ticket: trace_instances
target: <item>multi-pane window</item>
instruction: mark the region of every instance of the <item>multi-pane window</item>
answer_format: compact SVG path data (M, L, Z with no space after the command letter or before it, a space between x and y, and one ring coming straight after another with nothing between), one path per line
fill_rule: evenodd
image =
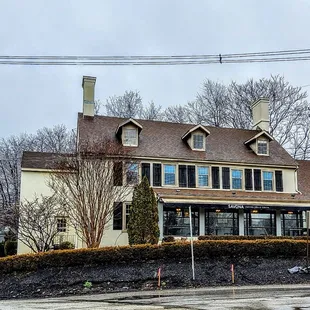
M269 171L263 171L263 189L266 191L272 191L273 189L273 172Z
M258 154L267 155L268 153L268 142L263 140L259 140L257 144L258 149L257 152Z
M165 185L175 185L175 179L176 169L175 165L164 165L164 181Z
M231 170L232 178L232 189L242 189L242 170L231 169L233 170Z
M202 134L194 134L193 137L193 148L196 149L203 149L203 143L204 145L203 141L204 137Z
M66 232L67 228L67 222L66 218L57 218L57 232Z
M135 129L128 128L124 129L124 145L131 146L137 146L138 142L137 131L136 129Z
M136 163L129 163L128 166L127 170L126 175L127 184L137 184L138 182L138 164Z
M207 167L198 167L198 183L199 187L208 186L209 184L209 168Z

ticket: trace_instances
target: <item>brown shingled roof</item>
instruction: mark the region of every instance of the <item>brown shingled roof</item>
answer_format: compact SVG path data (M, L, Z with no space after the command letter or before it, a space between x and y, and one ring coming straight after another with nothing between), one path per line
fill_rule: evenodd
M246 201L258 203L267 202L275 202L291 204L296 204L304 202L310 200L308 196L292 193L286 193L249 191L231 191L208 189L183 189L161 188L153 188L159 197L166 198L176 199L203 200L208 200L223 201L227 202L236 203L239 201Z
M204 126L210 133L206 140L206 152L194 151L181 139L184 134L194 126L193 124L185 124L155 121L145 120L138 120L143 128L139 136L139 146L132 149L131 155L135 156L161 158L170 158L182 160L201 160L222 162L245 163L263 165L274 165L297 166L296 162L277 141L270 141L270 156L258 156L248 147L243 143L256 135L260 131L254 130L250 130ZM80 141L99 140L106 138L113 140L117 140L115 132L119 124L124 122L124 118L101 116L96 116L93 118L84 118L80 112L78 118L78 129Z
M38 152L34 152L24 151L23 153L21 165L22 168L41 169L56 169L59 164L59 156L63 156L67 154L63 154L61 155L56 153Z

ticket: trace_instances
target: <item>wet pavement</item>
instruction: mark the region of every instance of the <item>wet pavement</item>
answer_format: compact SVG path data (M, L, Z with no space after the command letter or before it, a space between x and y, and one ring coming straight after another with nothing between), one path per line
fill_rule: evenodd
M58 310L69 309L76 310L91 309L98 310L111 309L130 310L135 309L140 310L167 309L171 310L175 309L212 310L240 309L249 310L303 310L310 309L310 285L282 285L282 286L238 287L213 288L205 289L170 290L133 292L92 295L75 296L58 298L23 300L14 300L0 301L0 310L11 310L15 309L30 310L41 310L52 309Z

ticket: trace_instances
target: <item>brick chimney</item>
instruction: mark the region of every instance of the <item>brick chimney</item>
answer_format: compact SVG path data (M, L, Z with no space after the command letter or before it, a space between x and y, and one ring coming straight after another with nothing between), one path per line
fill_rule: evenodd
M84 76L83 77L82 83L83 93L83 117L87 116L89 117L93 117L95 109L94 98L95 87L96 77Z
M252 103L251 107L252 111L253 123L253 129L260 129L269 132L269 126L270 122L269 117L269 99L267 98L259 98L259 99Z

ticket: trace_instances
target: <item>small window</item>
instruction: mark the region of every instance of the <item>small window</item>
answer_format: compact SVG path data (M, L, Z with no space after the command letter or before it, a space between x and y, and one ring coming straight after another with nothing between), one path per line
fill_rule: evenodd
M128 166L126 176L127 184L137 184L138 182L138 164L136 163L129 163Z
M122 203L118 203L116 202L114 203L113 216L113 230L122 230L122 218L123 220L122 213Z
M128 228L129 218L130 216L131 206L130 204L126 204L125 207L126 208L125 211L125 222L126 220L125 226L126 230Z
M242 189L242 170L238 170L232 169L232 189Z
M257 151L258 149L257 153L261 155L268 155L268 142L263 140L258 140L257 147Z
M209 186L209 168L207 167L198 167L198 183L199 187Z
M194 134L193 137L193 149L203 149L204 147L204 136L201 134Z
M66 232L67 230L67 222L66 218L57 218L57 232Z
M273 172L267 171L263 171L263 189L266 191L272 191L273 189Z
M164 179L165 185L175 185L175 175L176 169L175 165L164 165Z
M124 137L123 144L127 146L137 146L138 144L138 139L137 130L135 129L129 128L125 128L124 131Z

